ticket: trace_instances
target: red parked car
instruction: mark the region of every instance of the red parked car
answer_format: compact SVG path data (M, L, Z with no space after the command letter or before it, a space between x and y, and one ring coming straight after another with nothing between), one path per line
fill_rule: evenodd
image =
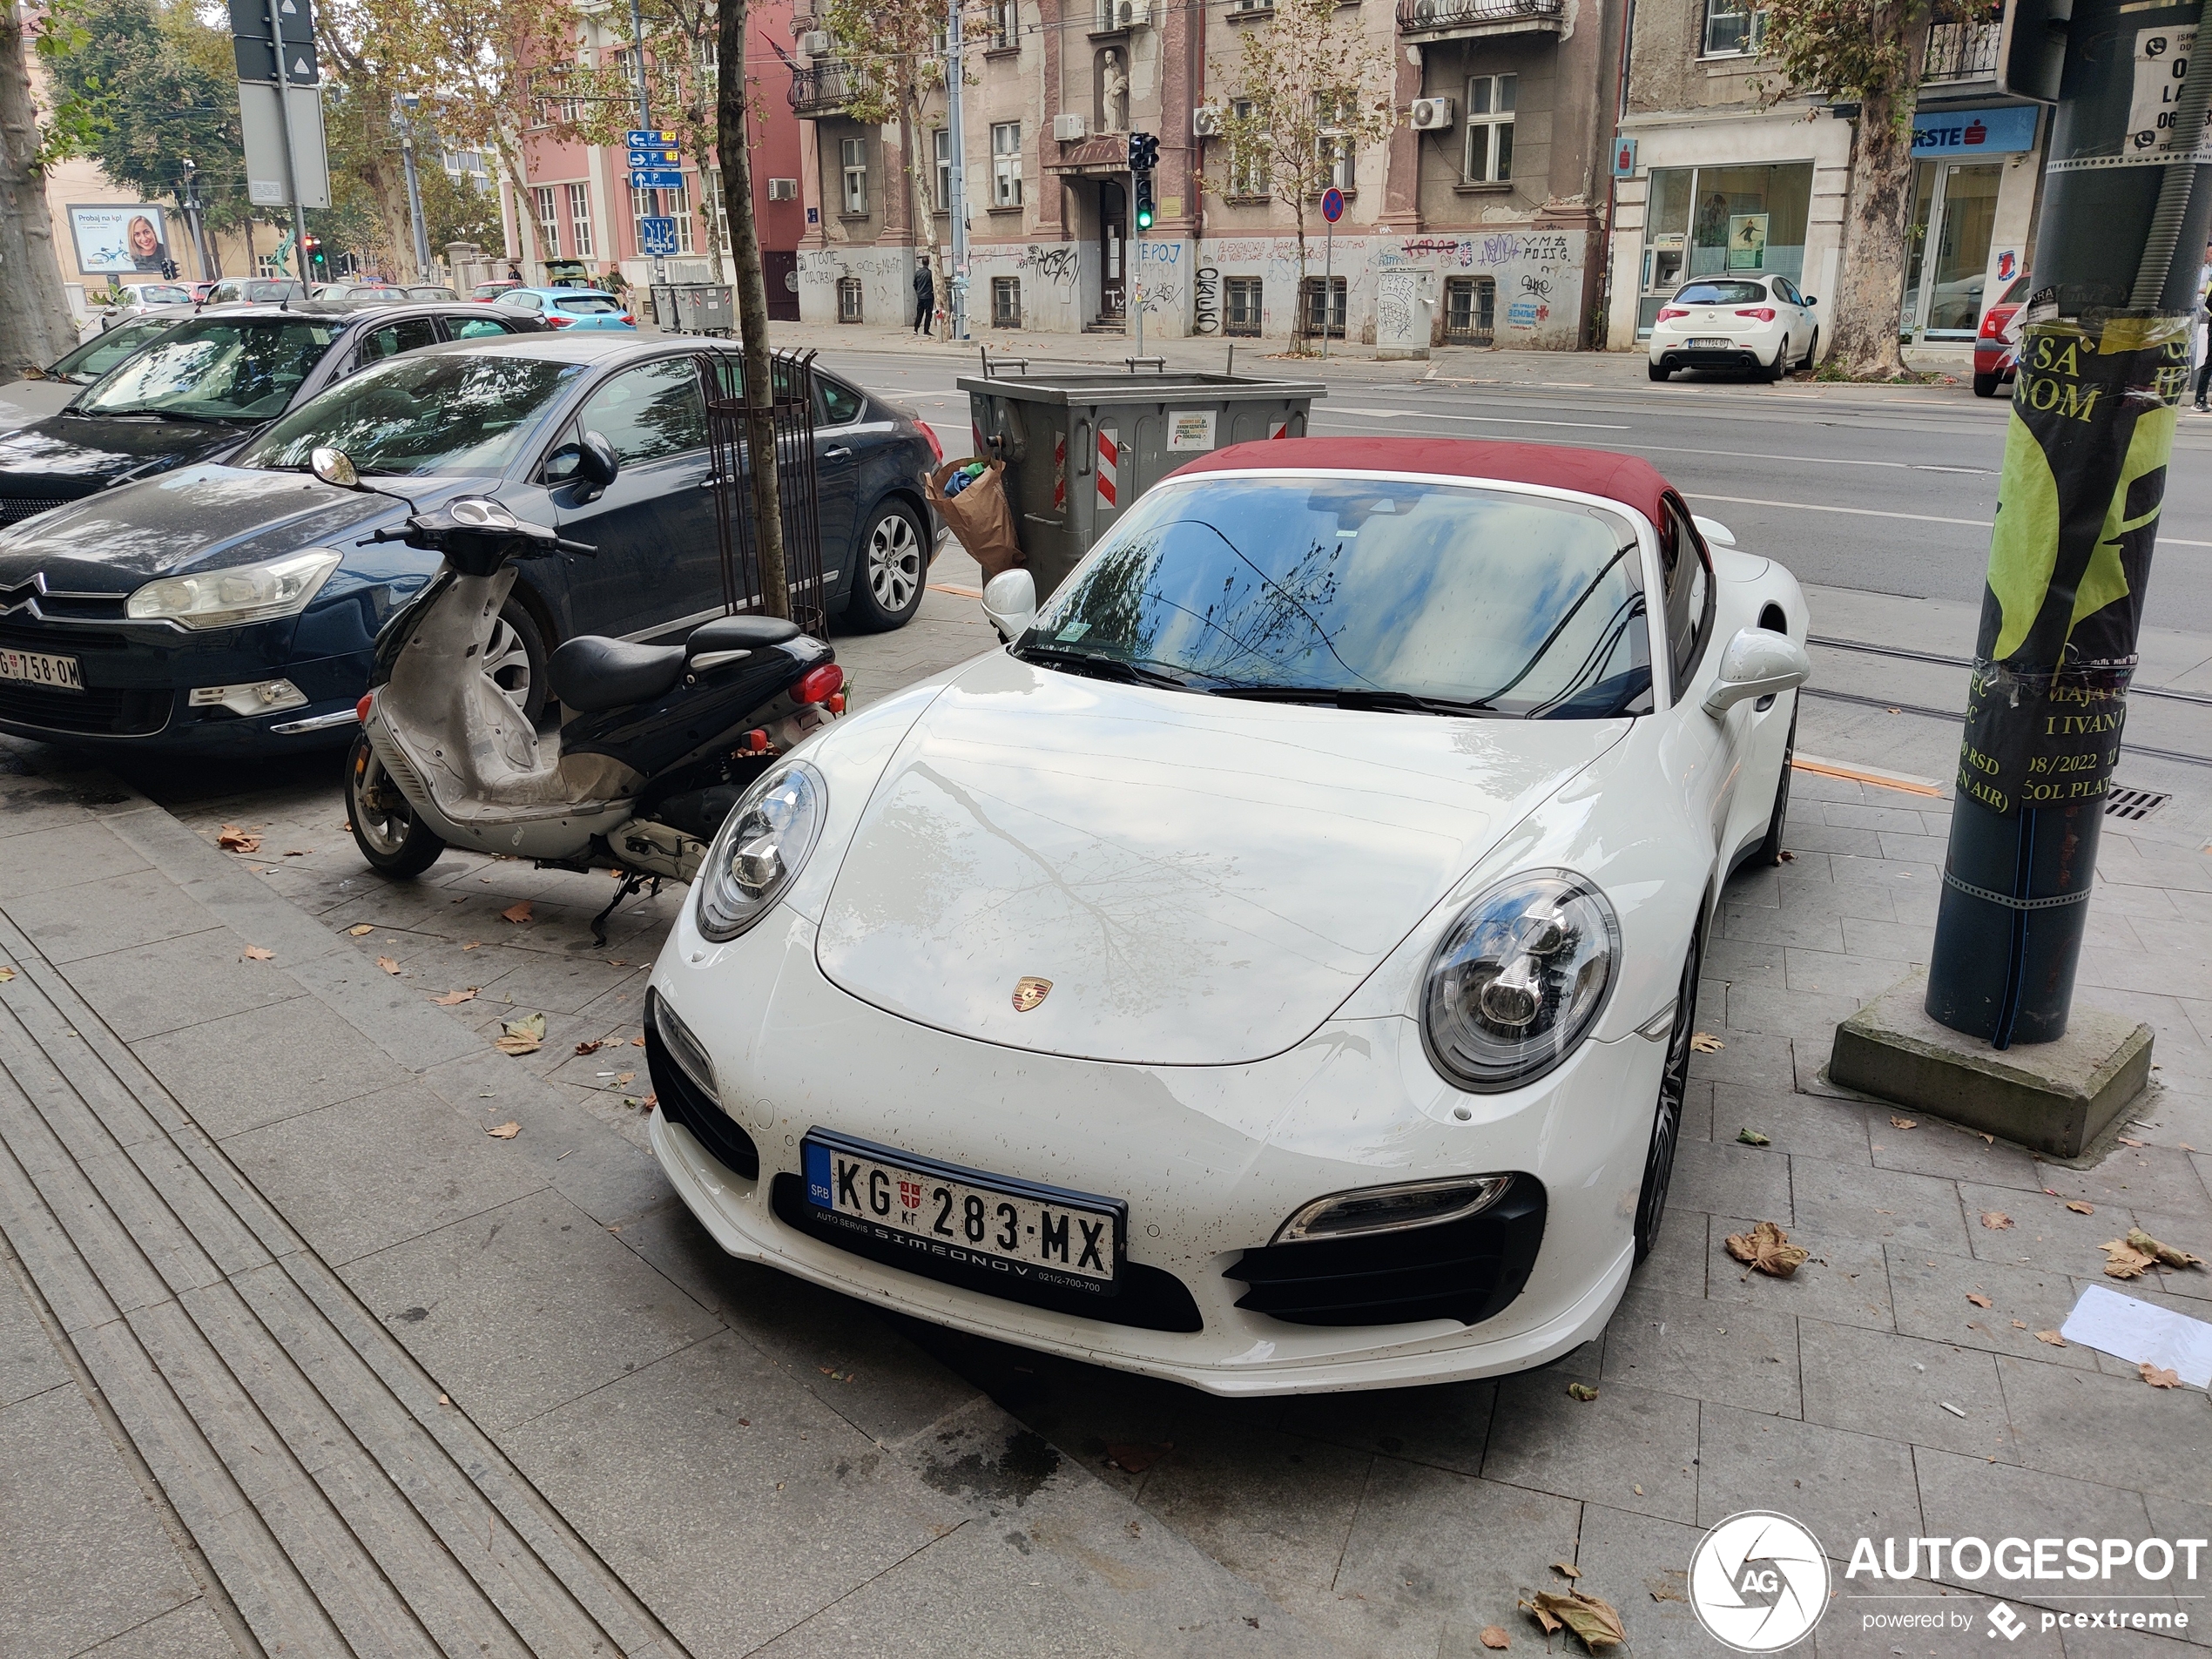
M2018 333L2011 328L2013 320L2029 292L2029 275L2023 271L2006 289L1984 318L1974 347L1973 390L1979 397L1994 397L2000 384L2015 378Z

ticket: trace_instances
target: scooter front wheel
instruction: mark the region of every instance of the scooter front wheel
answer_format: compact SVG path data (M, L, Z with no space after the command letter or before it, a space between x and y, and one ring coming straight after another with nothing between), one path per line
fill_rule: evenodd
M347 763L346 794L350 829L361 853L381 873L401 879L415 877L435 862L445 849L447 844L418 818L403 793L388 774L365 736L356 736Z

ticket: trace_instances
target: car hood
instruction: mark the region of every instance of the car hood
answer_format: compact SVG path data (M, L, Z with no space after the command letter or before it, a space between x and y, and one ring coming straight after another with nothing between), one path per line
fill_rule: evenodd
M328 542L346 548L382 520L400 517L405 509L387 496L338 489L303 473L239 469L207 463L113 489L48 512L0 533L0 587L43 573L49 590L88 594L130 591L149 579L185 570L242 563ZM438 491L417 490L426 506Z
M57 415L0 435L0 496L73 498L209 457L233 448L255 428L247 426L166 421L156 416L105 417Z
M961 671L916 722L876 785L826 901L817 947L821 970L846 991L888 1011L948 1031L1036 1051L1140 1064L1237 1064L1284 1051L1315 1030L1511 826L1622 738L1629 722L1481 720L1251 703L1070 677L997 652ZM1044 1002L1024 1014L1012 1001L1018 980L1050 981Z
M0 390L0 429L14 430L55 416L85 388L66 380L31 379L27 377L11 382Z

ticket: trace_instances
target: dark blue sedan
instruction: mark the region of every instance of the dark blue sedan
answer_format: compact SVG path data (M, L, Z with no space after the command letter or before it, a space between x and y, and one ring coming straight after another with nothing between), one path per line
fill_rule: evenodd
M343 737L367 683L373 638L393 610L435 573L435 556L368 537L407 516L464 492L496 496L523 516L598 547L596 559L545 559L525 564L493 632L484 670L533 718L546 701L545 659L559 642L583 632L647 640L678 634L724 610L724 580L698 353L736 351L724 342L566 333L432 347L370 368L283 416L226 462L193 464L56 509L0 532L0 731L87 745L248 756ZM934 537L918 478L934 459L934 442L910 416L817 369L813 408L825 608L855 630L895 629L918 610ZM312 450L326 444L347 451L374 494L333 488L308 470ZM583 434L604 436L620 464L604 486L590 478Z

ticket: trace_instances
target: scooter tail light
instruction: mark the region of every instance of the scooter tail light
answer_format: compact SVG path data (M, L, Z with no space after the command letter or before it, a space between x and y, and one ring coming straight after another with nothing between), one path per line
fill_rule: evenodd
M841 715L845 712L846 705L846 697L840 691L827 698L824 706L833 715Z
M802 705L820 704L840 691L844 684L844 671L840 664L831 663L820 665L808 671L798 683L794 691L795 699Z
M1740 308L1734 314L1739 316L1751 318L1764 322L1770 322L1775 320L1777 314L1772 307Z
M365 725L373 705L374 698L374 691L363 695L357 704L355 711L358 723Z
M745 733L739 740L740 752L760 753L765 752L771 745L767 732L762 729L753 729Z

